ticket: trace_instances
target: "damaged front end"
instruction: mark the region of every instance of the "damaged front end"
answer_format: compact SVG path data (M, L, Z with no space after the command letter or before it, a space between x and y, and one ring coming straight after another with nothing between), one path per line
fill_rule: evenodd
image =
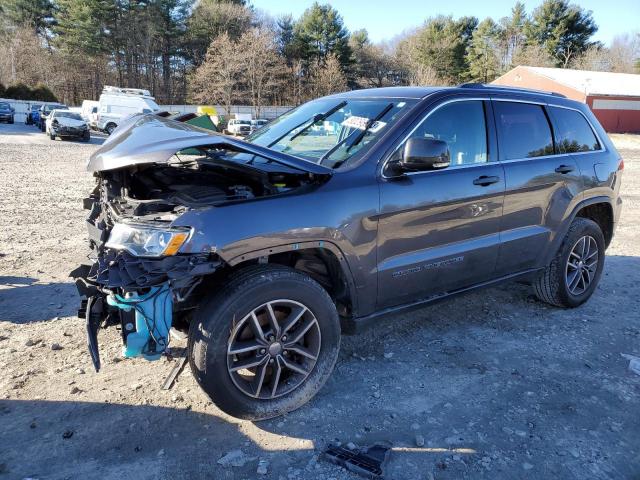
M88 236L91 249L90 262L75 269L71 274L83 299L78 317L86 319L89 350L96 370L100 369L97 335L100 328L116 325L121 329L124 357L142 356L150 361L159 358L169 345L169 332L176 319L188 319L202 294L202 281L226 267L214 241L192 241L203 233L176 220L185 214L288 193L314 182L330 170L278 152L152 115L136 116L119 128L91 158L87 167L96 176L96 186L91 195L84 200L84 208L90 211L87 221Z

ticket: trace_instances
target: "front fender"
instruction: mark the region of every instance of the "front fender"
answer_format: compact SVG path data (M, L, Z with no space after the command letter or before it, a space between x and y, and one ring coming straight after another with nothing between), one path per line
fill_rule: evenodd
M228 264L233 265L262 256L306 248L326 248L332 251L340 261L353 286L362 309L367 311L369 302L373 309L377 292L376 257L378 189L375 183L360 182L350 179L350 188L342 188L340 174L310 192L261 198L223 206L187 211L174 222L173 226L187 226L193 229L192 235L180 252L191 253L214 252Z

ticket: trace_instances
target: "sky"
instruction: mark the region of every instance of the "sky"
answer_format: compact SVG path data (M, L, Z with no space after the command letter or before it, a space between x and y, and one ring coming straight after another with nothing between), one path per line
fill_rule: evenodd
M372 41L376 42L387 41L406 30L420 26L426 18L440 14L456 16L476 16L481 20L489 16L495 20L508 15L516 0L501 1L461 0L430 1L426 0L320 0L320 3L329 3L340 12L348 29L353 31L363 28L367 30ZM579 0L578 4L584 9L592 11L595 21L599 28L598 32L594 35L594 39L608 45L616 35L640 31L640 0ZM297 19L314 0L251 0L251 4L275 17L290 13ZM542 0L524 2L528 13L541 4Z

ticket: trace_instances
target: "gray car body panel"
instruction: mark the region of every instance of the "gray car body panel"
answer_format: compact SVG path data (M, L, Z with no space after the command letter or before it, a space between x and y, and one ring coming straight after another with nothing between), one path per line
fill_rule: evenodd
M421 100L355 164L334 171L245 142L147 116L133 121L93 156L88 169L95 171L148 163L166 162L177 150L202 145L219 145L259 154L313 173L333 173L305 190L224 205L189 210L177 218L172 225L193 227L193 234L180 253L214 252L230 265L289 250L324 247L336 255L352 288L354 317L363 317L437 297L544 267L550 262L576 213L584 205L595 202L609 203L616 223L620 209L618 163L621 158L587 106L556 96L495 89L458 88L353 92L333 97L422 96ZM491 162L468 168L454 168L386 179L382 170L386 160L419 121L441 102L464 98L485 100L489 112L488 129ZM533 158L522 162L502 162L499 155L499 133L492 119L492 102L507 99L543 104L557 104L581 111L589 120L603 146L603 151ZM490 187L477 187L472 181L482 175L498 176L501 181ZM569 163L576 166L569 176L560 176L554 168Z

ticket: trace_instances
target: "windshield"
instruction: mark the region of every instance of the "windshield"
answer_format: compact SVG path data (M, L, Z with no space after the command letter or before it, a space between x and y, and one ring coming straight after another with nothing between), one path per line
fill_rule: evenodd
M73 112L67 111L63 111L61 112L57 112L55 113L55 117L61 117L73 119L78 120L82 120L81 116L78 114Z
M279 117L247 138L249 142L332 168L336 168L356 157L361 155L375 144L377 140L415 104L416 100L390 98L356 99L325 98L309 102Z
M0 102L0 109L7 109L7 111L10 107L9 104L4 102Z

